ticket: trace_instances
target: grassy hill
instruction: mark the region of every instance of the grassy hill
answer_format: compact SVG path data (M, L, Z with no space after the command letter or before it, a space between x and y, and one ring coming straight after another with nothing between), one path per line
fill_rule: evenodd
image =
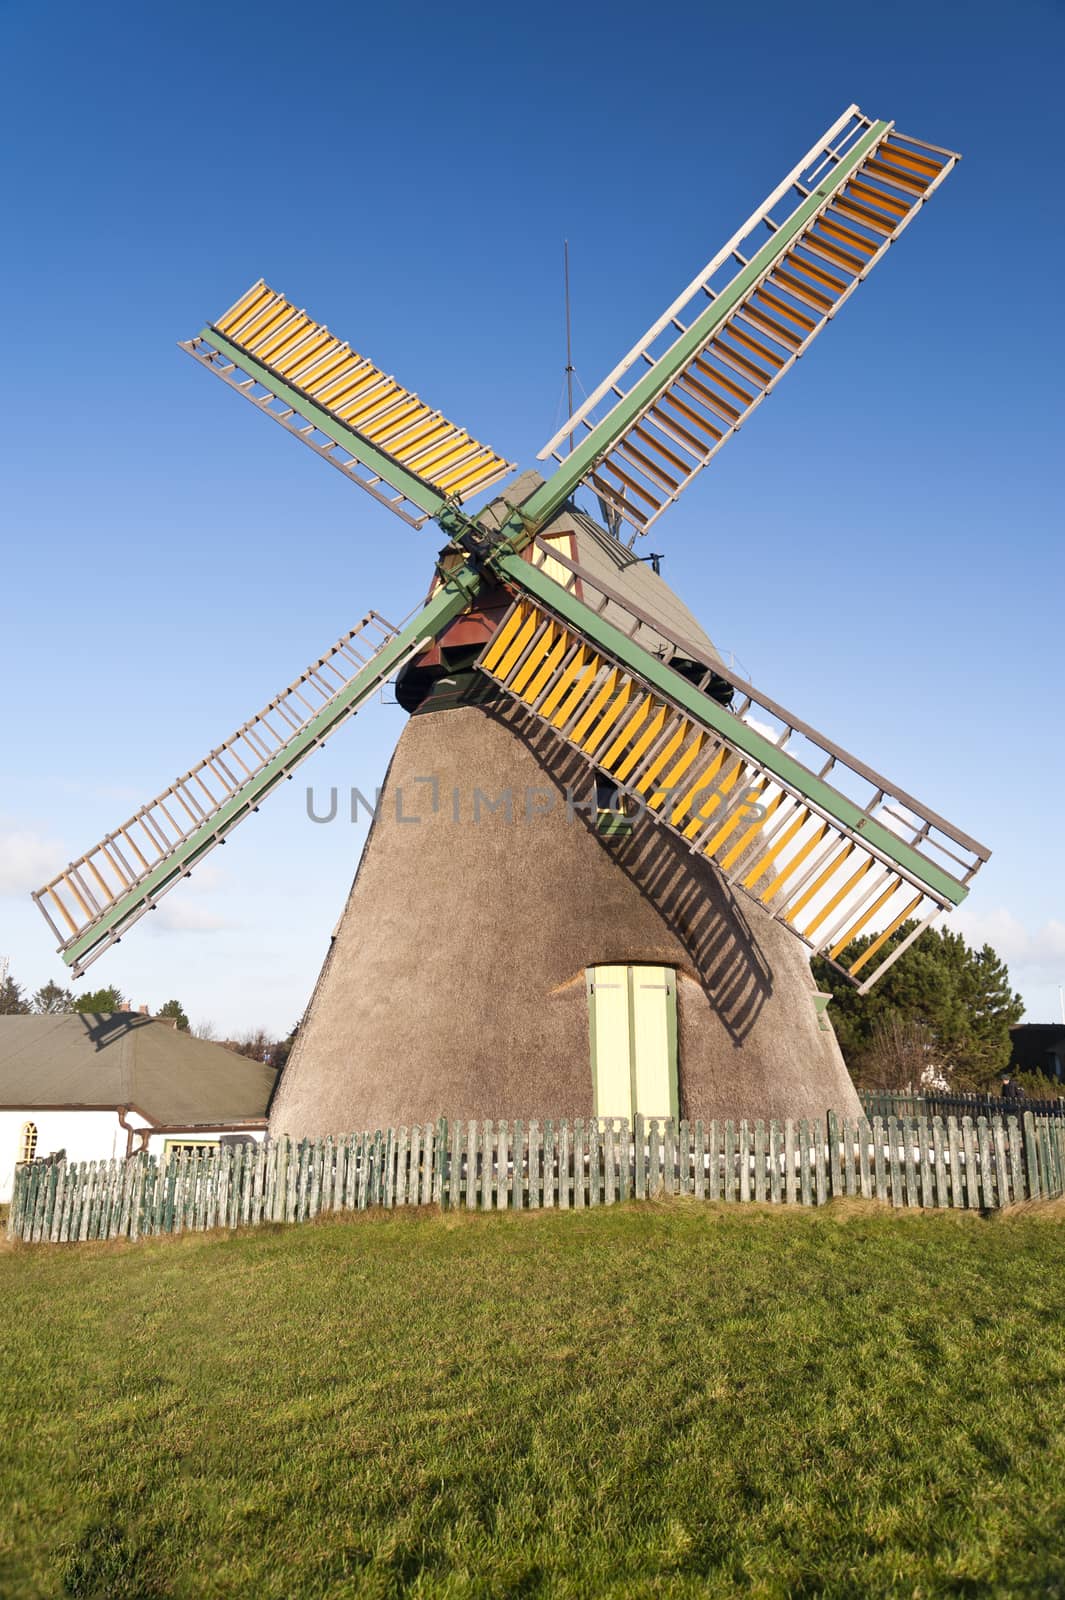
M883 1214L842 1204L817 1214L677 1203L573 1215L376 1217L139 1244L8 1250L0 1255L0 1592L5 1596L208 1597L493 1596L1011 1596L1065 1593L1065 1230L1054 1212L997 1218Z

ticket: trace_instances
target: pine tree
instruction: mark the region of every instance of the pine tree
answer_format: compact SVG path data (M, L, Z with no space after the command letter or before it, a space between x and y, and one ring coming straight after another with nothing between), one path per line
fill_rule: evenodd
M0 985L0 1015L28 1014L31 1009L30 1005L24 997L22 986L9 976Z
M170 999L162 1006L155 1015L160 1018L171 1018L175 1019L178 1031L190 1032L190 1021L181 1003L176 999Z
M80 1013L112 1013L123 1009L124 998L120 990L113 985L94 991L89 991L78 996L74 1003L73 1009Z
M1024 1015L1022 997L1011 990L1007 966L988 944L975 951L961 935L945 929L927 931L901 956L868 994L863 996L824 960L815 957L811 967L819 987L834 995L830 1013L846 1062L857 1083L867 1087L894 1086L873 1081L891 1071L885 1060L885 1041L919 1029L928 1042L928 1065L959 1090L986 1090L1007 1066L1010 1053L1009 1027ZM905 924L879 949L881 958L902 943L913 924ZM844 955L847 964L871 944L873 935L855 941Z
M38 1014L52 1015L73 1012L75 1008L73 992L53 982L49 981L33 995L32 1008Z

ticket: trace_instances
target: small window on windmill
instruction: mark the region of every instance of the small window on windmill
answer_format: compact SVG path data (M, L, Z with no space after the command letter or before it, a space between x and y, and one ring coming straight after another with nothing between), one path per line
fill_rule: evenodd
M38 1132L36 1124L32 1122L26 1122L21 1129L19 1145L19 1162L32 1162L35 1158L38 1139Z
M633 806L630 798L620 791L614 781L604 773L597 773L595 781L596 795L596 829L599 834L607 837L628 835L632 830L632 816Z
M679 1115L676 974L672 968L646 965L612 965L589 968L586 973L595 1110L596 1117L631 1119L636 1113L657 1118L675 1117Z
M576 558L575 542L572 533L564 532L560 534L541 534L536 544L531 547L530 559L533 565L543 570L546 575L564 588L572 586L573 577L568 568L551 553L553 548L566 558L572 560Z

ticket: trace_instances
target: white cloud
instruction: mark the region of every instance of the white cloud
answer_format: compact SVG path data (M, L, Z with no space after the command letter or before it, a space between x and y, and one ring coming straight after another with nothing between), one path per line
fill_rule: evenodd
M226 875L223 869L206 861L197 865L187 878L183 880L182 888L184 889L183 899L190 895L203 894L219 888L226 880ZM182 893L180 888L177 892Z
M151 915L147 926L151 929L181 932L209 933L236 927L235 923L222 915L211 911L205 906L192 903L185 899L176 899L168 895L159 904Z
M209 863L200 863L189 876L180 880L160 901L156 909L146 919L145 926L151 931L210 933L234 928L239 925L228 916L213 908L226 882L226 874L223 868Z
M950 918L951 927L962 933L970 944L978 947L987 942L1012 969L1023 969L1026 973L1065 980L1065 922L1051 918L1037 928L1030 929L1008 909L1002 906L986 910L961 909Z
M745 724L774 744L778 741L781 731L780 727L774 727L748 711L742 719Z
M0 831L0 894L15 896L27 895L54 876L66 863L68 859L63 846L55 840L29 829L5 828Z

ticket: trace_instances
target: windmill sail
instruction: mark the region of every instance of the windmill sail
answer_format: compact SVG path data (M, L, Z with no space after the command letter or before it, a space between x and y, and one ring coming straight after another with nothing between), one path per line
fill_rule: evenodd
M873 121L851 106L539 453L542 459L554 454L566 480L587 485L639 534L645 532L754 411L838 311L953 168L957 155L897 133L891 123ZM586 432L574 451L564 457L562 447L577 428Z
M564 589L528 560L506 555L497 563L519 595L478 662L483 672L537 715L636 804L718 867L732 886L746 893L866 991L906 946L875 962L892 935L905 923L915 922L914 938L942 910L959 904L989 851L706 656L705 682L716 676L731 681L743 699L730 711L668 664L673 657L699 662L701 650L680 639L671 640L666 660L640 643L641 630L661 648L662 624L642 616L606 582L556 554L571 575ZM863 935L873 936L861 951L849 948Z
M512 470L512 465L424 402L260 280L217 321L180 347L414 527L493 484Z
M468 603L468 593L460 582L447 582L413 620L397 630L374 611L206 757L32 895L59 941L61 957L78 975L185 876L318 747Z

